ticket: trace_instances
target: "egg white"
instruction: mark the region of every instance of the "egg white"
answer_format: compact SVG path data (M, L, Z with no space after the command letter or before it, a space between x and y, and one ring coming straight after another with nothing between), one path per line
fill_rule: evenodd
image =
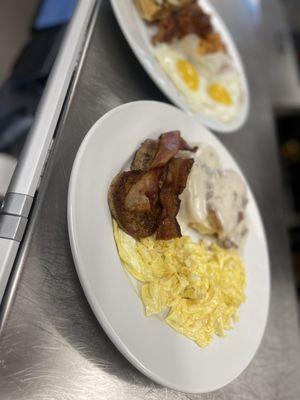
M170 45L162 44L157 46L155 50L155 55L158 61L166 73L175 85L179 91L179 92L183 94L186 99L191 110L195 112L199 111L201 108L202 99L203 95L202 93L205 82L199 74L200 83L198 89L193 91L186 84L182 78L178 70L177 65L178 60L188 60L184 53L179 50L174 46Z
M185 97L189 107L194 112L202 112L209 116L213 117L224 122L230 122L238 115L242 102L242 90L239 73L234 66L231 59L227 54L220 52L204 55L199 55L198 48L199 39L196 35L191 34L179 41L176 41L171 44L163 44L156 46L154 53L159 63L180 92ZM198 71L200 82L199 88L195 91L190 90L180 75L177 68L177 61L181 59L188 60ZM226 105L214 100L210 95L208 91L209 86L215 83L222 85L227 91L231 99L232 105Z

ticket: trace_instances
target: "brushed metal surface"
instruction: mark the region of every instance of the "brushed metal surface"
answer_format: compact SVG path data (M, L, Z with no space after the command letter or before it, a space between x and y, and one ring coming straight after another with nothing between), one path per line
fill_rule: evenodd
M262 27L248 1L215 0L214 4L227 22L241 52L249 78L252 98L250 117L247 123L239 133L217 136L231 151L247 177L259 204L268 237L272 272L272 289L269 319L262 343L253 361L240 377L228 386L216 392L204 395L187 395L158 386L138 372L114 347L97 322L85 298L76 274L68 242L66 211L68 182L75 155L84 136L93 123L107 111L124 102L142 99L165 100L144 72L130 50L118 28L108 2L103 0L85 53L62 117L55 142L40 189L12 281L16 293L9 312L6 308L2 313L2 329L0 341L0 398L11 400L90 400L155 399L254 400L300 400L300 345L294 285L292 277L287 235L282 220L282 206L279 162L271 107L266 80L268 47L260 40ZM8 303L13 294L8 293Z

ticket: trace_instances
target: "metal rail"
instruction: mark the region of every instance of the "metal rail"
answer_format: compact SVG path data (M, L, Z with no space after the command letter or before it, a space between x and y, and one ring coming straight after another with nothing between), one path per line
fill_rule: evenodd
M2 299L13 264L28 221L28 217L36 191L38 188L44 166L51 147L55 130L67 92L84 40L86 31L96 0L80 0L76 8L57 58L38 108L37 114L13 176L6 196L0 209L0 304Z

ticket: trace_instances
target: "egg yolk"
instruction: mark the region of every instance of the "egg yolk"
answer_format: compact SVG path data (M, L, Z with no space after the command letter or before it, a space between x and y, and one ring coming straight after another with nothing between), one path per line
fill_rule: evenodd
M215 84L211 84L208 89L208 92L212 99L221 104L229 106L232 105L232 100L230 95L227 90L223 85L218 83L213 83Z
M177 69L181 77L185 83L188 88L193 91L195 91L198 89L200 82L199 75L196 69L191 63L186 60L182 59L181 59L177 61Z

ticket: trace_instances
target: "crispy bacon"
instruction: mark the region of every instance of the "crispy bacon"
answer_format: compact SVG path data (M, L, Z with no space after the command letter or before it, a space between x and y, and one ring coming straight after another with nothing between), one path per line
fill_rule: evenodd
M158 30L152 39L153 44L164 43L164 42L168 43L175 39L180 39L189 34L195 34L201 38L206 39L209 35L213 33L213 28L210 17L209 15L205 13L197 3L192 3L182 7L178 10L160 20L157 24Z
M148 139L143 142L135 154L134 158L131 165L131 170L137 170L148 171L148 170L166 165L180 150L183 150L193 152L197 151L197 147L193 147L189 146L185 140L181 136L179 131L172 131L161 134L158 141L156 140Z
M165 165L174 157L175 157L179 150L185 150L193 152L197 151L197 147L193 147L189 146L186 142L181 136L179 131L171 131L162 134L159 138L158 148L154 158L151 163L149 168L155 168L160 167Z
M151 212L151 208L157 202L158 198L158 180L160 173L158 170L153 169L141 175L141 177L131 187L125 199L124 206L128 211L145 212Z
M182 236L180 227L178 222L175 217L170 217L163 212L159 221L159 224L156 233L156 239L159 240L170 240Z
M156 234L157 239L164 240L169 240L177 237L181 237L181 232L180 227L176 219L180 206L180 200L178 196L182 193L186 185L188 176L195 160L189 159L173 158L168 165L168 172L165 180L160 192L159 198L162 206L162 210Z
M185 188L188 176L193 164L194 160L189 158L173 158L181 150L196 151L197 147L191 147L181 138L179 130L162 134L157 141L149 139L142 143L135 156L131 166L132 170L118 174L111 183L108 195L109 206L112 214L122 229L133 237L138 239L149 236L157 232L157 239L166 240L181 236L180 228L176 218L180 205L179 196Z
M186 186L188 176L193 165L194 160L190 158L175 158L170 161L168 168L168 172L163 187L171 187L176 195L180 195L183 191Z
M176 24L176 20L173 15L169 15L159 21L158 20L157 27L158 29L156 33L152 38L152 43L155 45L161 43L169 43L175 38L178 36L178 28Z
M144 141L136 152L133 160L131 166L131 170L139 170L146 171L149 169L152 162L158 149L158 140L148 139Z
M139 197L143 199L144 209L146 211L141 211L143 207L138 211L134 206L138 201L138 199L134 199L132 194L127 198L132 188L136 185L139 187L139 180L145 181L144 182L151 178L147 177L145 180L144 177L145 173L141 171L127 171L119 174L115 177L110 186L108 196L109 207L113 216L116 220L119 226L128 234L137 239L150 236L156 231L158 219L161 213L161 206L158 200L158 184L157 187L156 202L154 193L152 191L149 201L151 206L149 211L145 205L144 193L140 192ZM150 186L148 182L146 186L148 190ZM133 189L133 193L137 193L137 189Z
M156 234L156 238L160 240L169 240L177 237L181 237L181 232L180 227L176 219L176 216L178 213L180 205L180 201L177 194L176 194L171 186L165 185L161 188L160 196L160 200L162 207L162 212L158 222L158 226Z

